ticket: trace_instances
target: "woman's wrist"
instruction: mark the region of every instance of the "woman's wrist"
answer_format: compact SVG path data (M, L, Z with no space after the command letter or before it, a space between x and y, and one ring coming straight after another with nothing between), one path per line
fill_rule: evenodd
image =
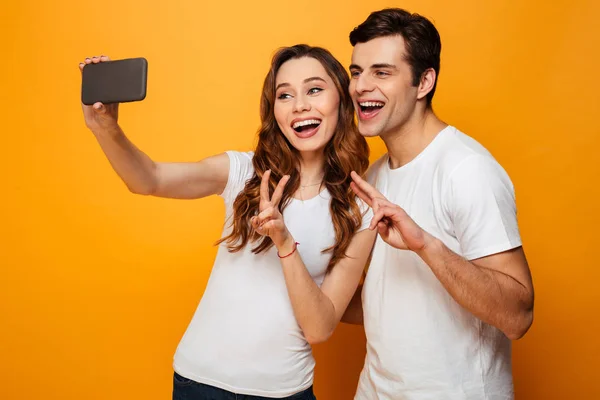
M294 239L291 234L288 234L284 240L279 244L275 244L278 252L278 256L281 258L291 254L291 253L295 251L297 245Z
M114 139L124 134L117 122L113 123L100 125L95 127L91 128L92 133L99 138L110 138Z

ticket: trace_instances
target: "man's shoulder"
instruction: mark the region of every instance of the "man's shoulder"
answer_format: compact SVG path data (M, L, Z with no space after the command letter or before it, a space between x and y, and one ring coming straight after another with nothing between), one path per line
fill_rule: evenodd
M496 160L489 150L482 144L472 136L466 134L455 127L451 127L452 129L448 132L448 136L444 143L443 147L438 155L439 172L450 175L462 166L470 164L467 160L473 161L475 160L497 164Z
M498 183L507 188L512 188L512 182L507 172L487 148L474 138L456 129L455 129L443 152L440 155L438 174L439 181L443 182L446 188L454 187L464 191L468 189L478 190L483 185L488 186Z

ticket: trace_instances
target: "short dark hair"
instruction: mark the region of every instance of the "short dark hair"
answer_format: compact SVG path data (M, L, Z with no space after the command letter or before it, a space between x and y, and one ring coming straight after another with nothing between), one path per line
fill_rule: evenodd
M364 43L379 37L399 35L403 37L406 48L406 59L411 67L414 86L418 85L422 75L427 69L432 68L436 74L436 80L432 89L427 95L427 105L430 106L435 92L440 68L441 39L437 30L433 23L421 15L398 8L388 8L372 12L365 21L351 31L349 36L350 42L354 47L357 43Z

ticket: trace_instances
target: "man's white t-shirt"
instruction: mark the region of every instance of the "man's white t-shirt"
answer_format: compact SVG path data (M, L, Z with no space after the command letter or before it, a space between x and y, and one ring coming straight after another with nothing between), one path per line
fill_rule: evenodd
M281 264L275 247L256 256L250 250L257 245L251 243L237 253L229 253L223 242L219 247L215 262L203 296L174 356L173 367L178 374L192 380L240 394L277 398L289 396L306 389L312 385L315 362L311 348L296 320L286 286ZM304 201L293 199L284 210L283 217L288 230L299 244L297 250L314 281L321 287L332 253L320 253L335 243L335 233L330 213L330 193L325 189L317 196ZM252 163L253 153L229 151L230 169L228 181L221 196L225 201L226 217L223 237L231 231L229 222L233 214L233 202L255 172ZM373 212L363 203L359 203L364 214L361 231L369 226Z
M456 303L423 260L414 252L395 249L378 237L363 288L362 297L367 345L367 353L355 400L513 400L511 362L511 342L501 331L483 322ZM522 244L517 223L514 189L509 176L484 147L454 127L448 126L412 161L397 169L390 169L388 154L382 156L370 169L368 179L390 201L402 207L422 228L442 241L449 249L470 260L515 248Z

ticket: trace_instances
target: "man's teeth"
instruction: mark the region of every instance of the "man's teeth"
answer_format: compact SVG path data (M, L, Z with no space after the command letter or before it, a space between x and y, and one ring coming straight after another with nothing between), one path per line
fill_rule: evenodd
M381 102L376 102L368 101L370 102L365 102L359 103L360 106L365 107L383 107L385 103Z
M303 126L316 124L320 124L321 121L319 120L312 119L310 120L306 120L297 122L293 124L293 128L296 129Z

